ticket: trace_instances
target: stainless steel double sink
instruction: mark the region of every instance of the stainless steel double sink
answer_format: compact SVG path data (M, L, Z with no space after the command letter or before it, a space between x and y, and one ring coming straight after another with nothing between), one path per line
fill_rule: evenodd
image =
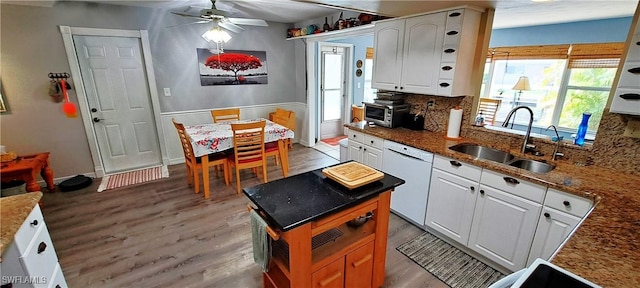
M522 158L518 158L508 152L476 144L466 143L462 143L449 147L449 149L475 157L477 159L482 159L504 164L526 170L535 173L547 173L555 169L556 166L545 163L545 162Z

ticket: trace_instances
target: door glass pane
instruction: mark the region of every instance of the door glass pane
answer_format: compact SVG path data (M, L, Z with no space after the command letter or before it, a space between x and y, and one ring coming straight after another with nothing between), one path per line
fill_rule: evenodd
M363 102L367 102L371 103L376 97L376 95L377 89L372 88L372 79L373 63L373 59L367 59L365 60L364 71L364 93Z
M339 89L342 84L342 73L336 73L336 71L342 71L342 61L343 55L339 54L326 54L325 52L324 56L325 60L324 75L324 89Z
M341 102L342 96L340 90L336 90L328 91L324 90L323 109L323 121L333 120L337 120L341 118L342 112L342 107Z

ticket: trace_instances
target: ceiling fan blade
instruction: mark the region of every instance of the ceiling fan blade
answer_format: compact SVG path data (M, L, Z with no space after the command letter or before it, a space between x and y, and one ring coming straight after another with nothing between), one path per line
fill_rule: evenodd
M171 28L186 25L195 24L199 24L208 23L212 21L213 20L202 20L200 21L184 23L175 25L168 26L164 28Z
M218 24L219 26L235 33L239 33L245 30L245 29L235 24L230 22L220 21Z
M239 18L227 18L228 21L234 24L238 25L242 25L259 26L268 27L268 26L267 22L261 19L257 19Z
M201 19L203 18L199 15L195 15L179 12L171 12L172 14L185 17L196 18Z

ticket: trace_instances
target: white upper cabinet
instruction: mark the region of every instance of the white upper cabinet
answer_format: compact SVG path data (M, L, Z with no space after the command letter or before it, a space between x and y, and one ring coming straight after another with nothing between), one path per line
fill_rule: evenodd
M410 93L446 96L452 96L473 95L473 86L470 81L473 69L473 65L480 20L481 12L471 9L458 9L449 11L391 20L381 21L375 23L373 88Z
M640 21L638 21L632 29L631 33L634 33L628 47L626 59L619 73L619 76L617 88L614 93L610 109L610 112L634 115L640 115Z

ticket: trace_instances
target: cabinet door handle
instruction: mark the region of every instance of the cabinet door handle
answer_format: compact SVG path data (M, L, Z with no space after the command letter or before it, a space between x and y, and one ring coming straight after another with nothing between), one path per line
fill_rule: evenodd
M338 271L333 275L332 276L321 281L320 281L319 285L323 287L326 286L335 280L337 280L341 275L342 277L342 272Z
M504 181L510 184L512 184L516 185L520 183L517 179L510 177L503 177Z
M450 160L452 161L449 161L452 166L459 167L463 165L459 162L454 160Z
M453 69L453 67L449 66L443 66L441 69L445 71L449 71Z
M633 74L640 74L640 67L636 67L634 68L628 69L628 73L629 72Z
M625 93L627 94L623 94L619 95L619 97L627 100L640 100L640 94L634 93Z
M470 188L471 191L474 191L475 189L474 185L473 187L472 185Z
M545 216L543 217L550 218L550 214L547 212L546 211L543 215Z
M448 54L454 53L456 50L451 48L447 49L445 49L444 52Z
M374 144L374 141L372 140L369 142L372 144Z
M485 193L485 191L481 189L480 192L481 195L484 195Z
M398 86L394 86L394 89L398 89Z
M450 14L449 13L449 17L457 17L461 15L461 13L459 12L454 12Z
M566 207L570 206L570 202L566 200L564 201L563 202L564 206L568 206Z
M6 283L8 284L4 284L0 286L0 288L13 288L13 283Z
M37 226L39 224L37 220L33 220L30 224L30 225L35 226Z
M450 86L450 84L445 82L446 83L441 83L438 85L442 87L446 87Z
M42 253L46 250L47 246L44 242L41 242L38 246L37 250L37 254L41 254Z
M445 34L452 36L450 35L456 35L460 32L454 30L452 31L450 31Z
M639 41L635 43L636 45L640 46L640 41Z
M371 254L367 254L366 256L361 259L357 261L352 263L352 265L355 269L356 268L361 265L365 263L371 259L372 257L372 255Z
M402 86L400 86L400 90L403 90L404 87Z

